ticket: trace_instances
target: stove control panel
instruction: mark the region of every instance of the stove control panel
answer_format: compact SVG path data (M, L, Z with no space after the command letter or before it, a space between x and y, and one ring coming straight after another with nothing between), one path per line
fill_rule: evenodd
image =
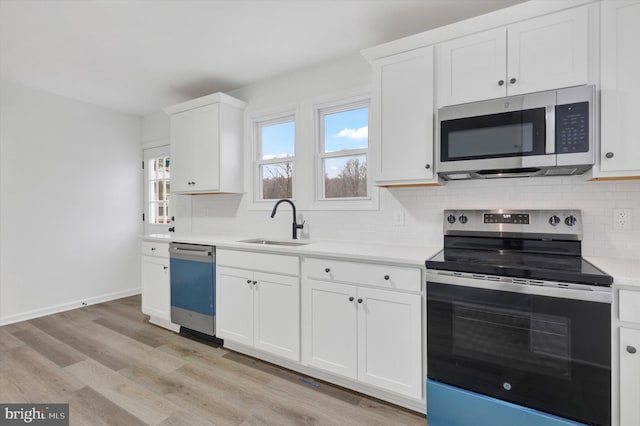
M444 235L486 235L524 237L528 234L534 234L538 237L548 235L557 238L564 238L574 240L582 240L582 222L580 210L444 210Z

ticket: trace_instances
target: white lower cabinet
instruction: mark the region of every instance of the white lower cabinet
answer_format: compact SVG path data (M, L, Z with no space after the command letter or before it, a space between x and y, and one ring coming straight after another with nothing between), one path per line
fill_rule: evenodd
M141 284L142 312L150 317L149 322L177 331L179 326L171 323L170 316L170 279L168 249L168 243L143 242L141 274Z
M416 399L422 398L423 379L422 368L422 312L421 295L349 284L304 278L302 294L303 350L302 359L304 364ZM335 262L344 268L345 262ZM363 264L353 263L356 267Z
M620 426L633 425L640 425L640 329L635 329L620 327L620 346L619 350L620 358Z
M226 341L238 343L296 361L300 360L300 322L299 277L221 266L217 266L216 275L216 335ZM218 265L227 259L240 261L246 256L245 265L259 265L261 261L261 253L233 252L229 258L225 252L218 251L217 256ZM277 269L277 261L272 266ZM269 253L263 256L274 256Z

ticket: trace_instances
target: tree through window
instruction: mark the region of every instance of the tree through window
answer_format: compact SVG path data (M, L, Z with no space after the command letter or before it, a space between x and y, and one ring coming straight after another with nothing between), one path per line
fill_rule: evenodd
M366 198L368 194L367 171L368 136L368 100L353 103L338 105L319 110L320 128L320 167L322 175L322 199L341 199Z
M293 115L269 120L256 122L256 149L257 155L256 162L259 191L257 200L266 200L286 198L292 198L293 190L293 179L294 173L293 164L295 149L295 124Z

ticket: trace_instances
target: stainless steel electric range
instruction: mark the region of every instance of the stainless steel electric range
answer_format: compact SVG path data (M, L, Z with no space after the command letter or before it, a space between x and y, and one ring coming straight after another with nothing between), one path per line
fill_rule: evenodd
M611 277L581 257L583 223L581 212L576 210L448 210L444 212L444 249L427 261L427 417L430 426L505 425L560 425L573 424L610 425L611 409Z

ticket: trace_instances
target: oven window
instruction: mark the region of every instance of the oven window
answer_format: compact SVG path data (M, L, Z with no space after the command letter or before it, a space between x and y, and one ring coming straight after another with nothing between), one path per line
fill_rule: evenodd
M453 354L457 357L462 357L486 363L497 363L505 367L570 380L571 376L571 324L569 318L553 315L534 313L525 313L497 307L477 306L470 304L453 304Z
M517 111L467 118L441 121L441 151L442 161L451 161L490 158L535 155L543 155L545 147L545 136L546 132L544 107L522 111Z

